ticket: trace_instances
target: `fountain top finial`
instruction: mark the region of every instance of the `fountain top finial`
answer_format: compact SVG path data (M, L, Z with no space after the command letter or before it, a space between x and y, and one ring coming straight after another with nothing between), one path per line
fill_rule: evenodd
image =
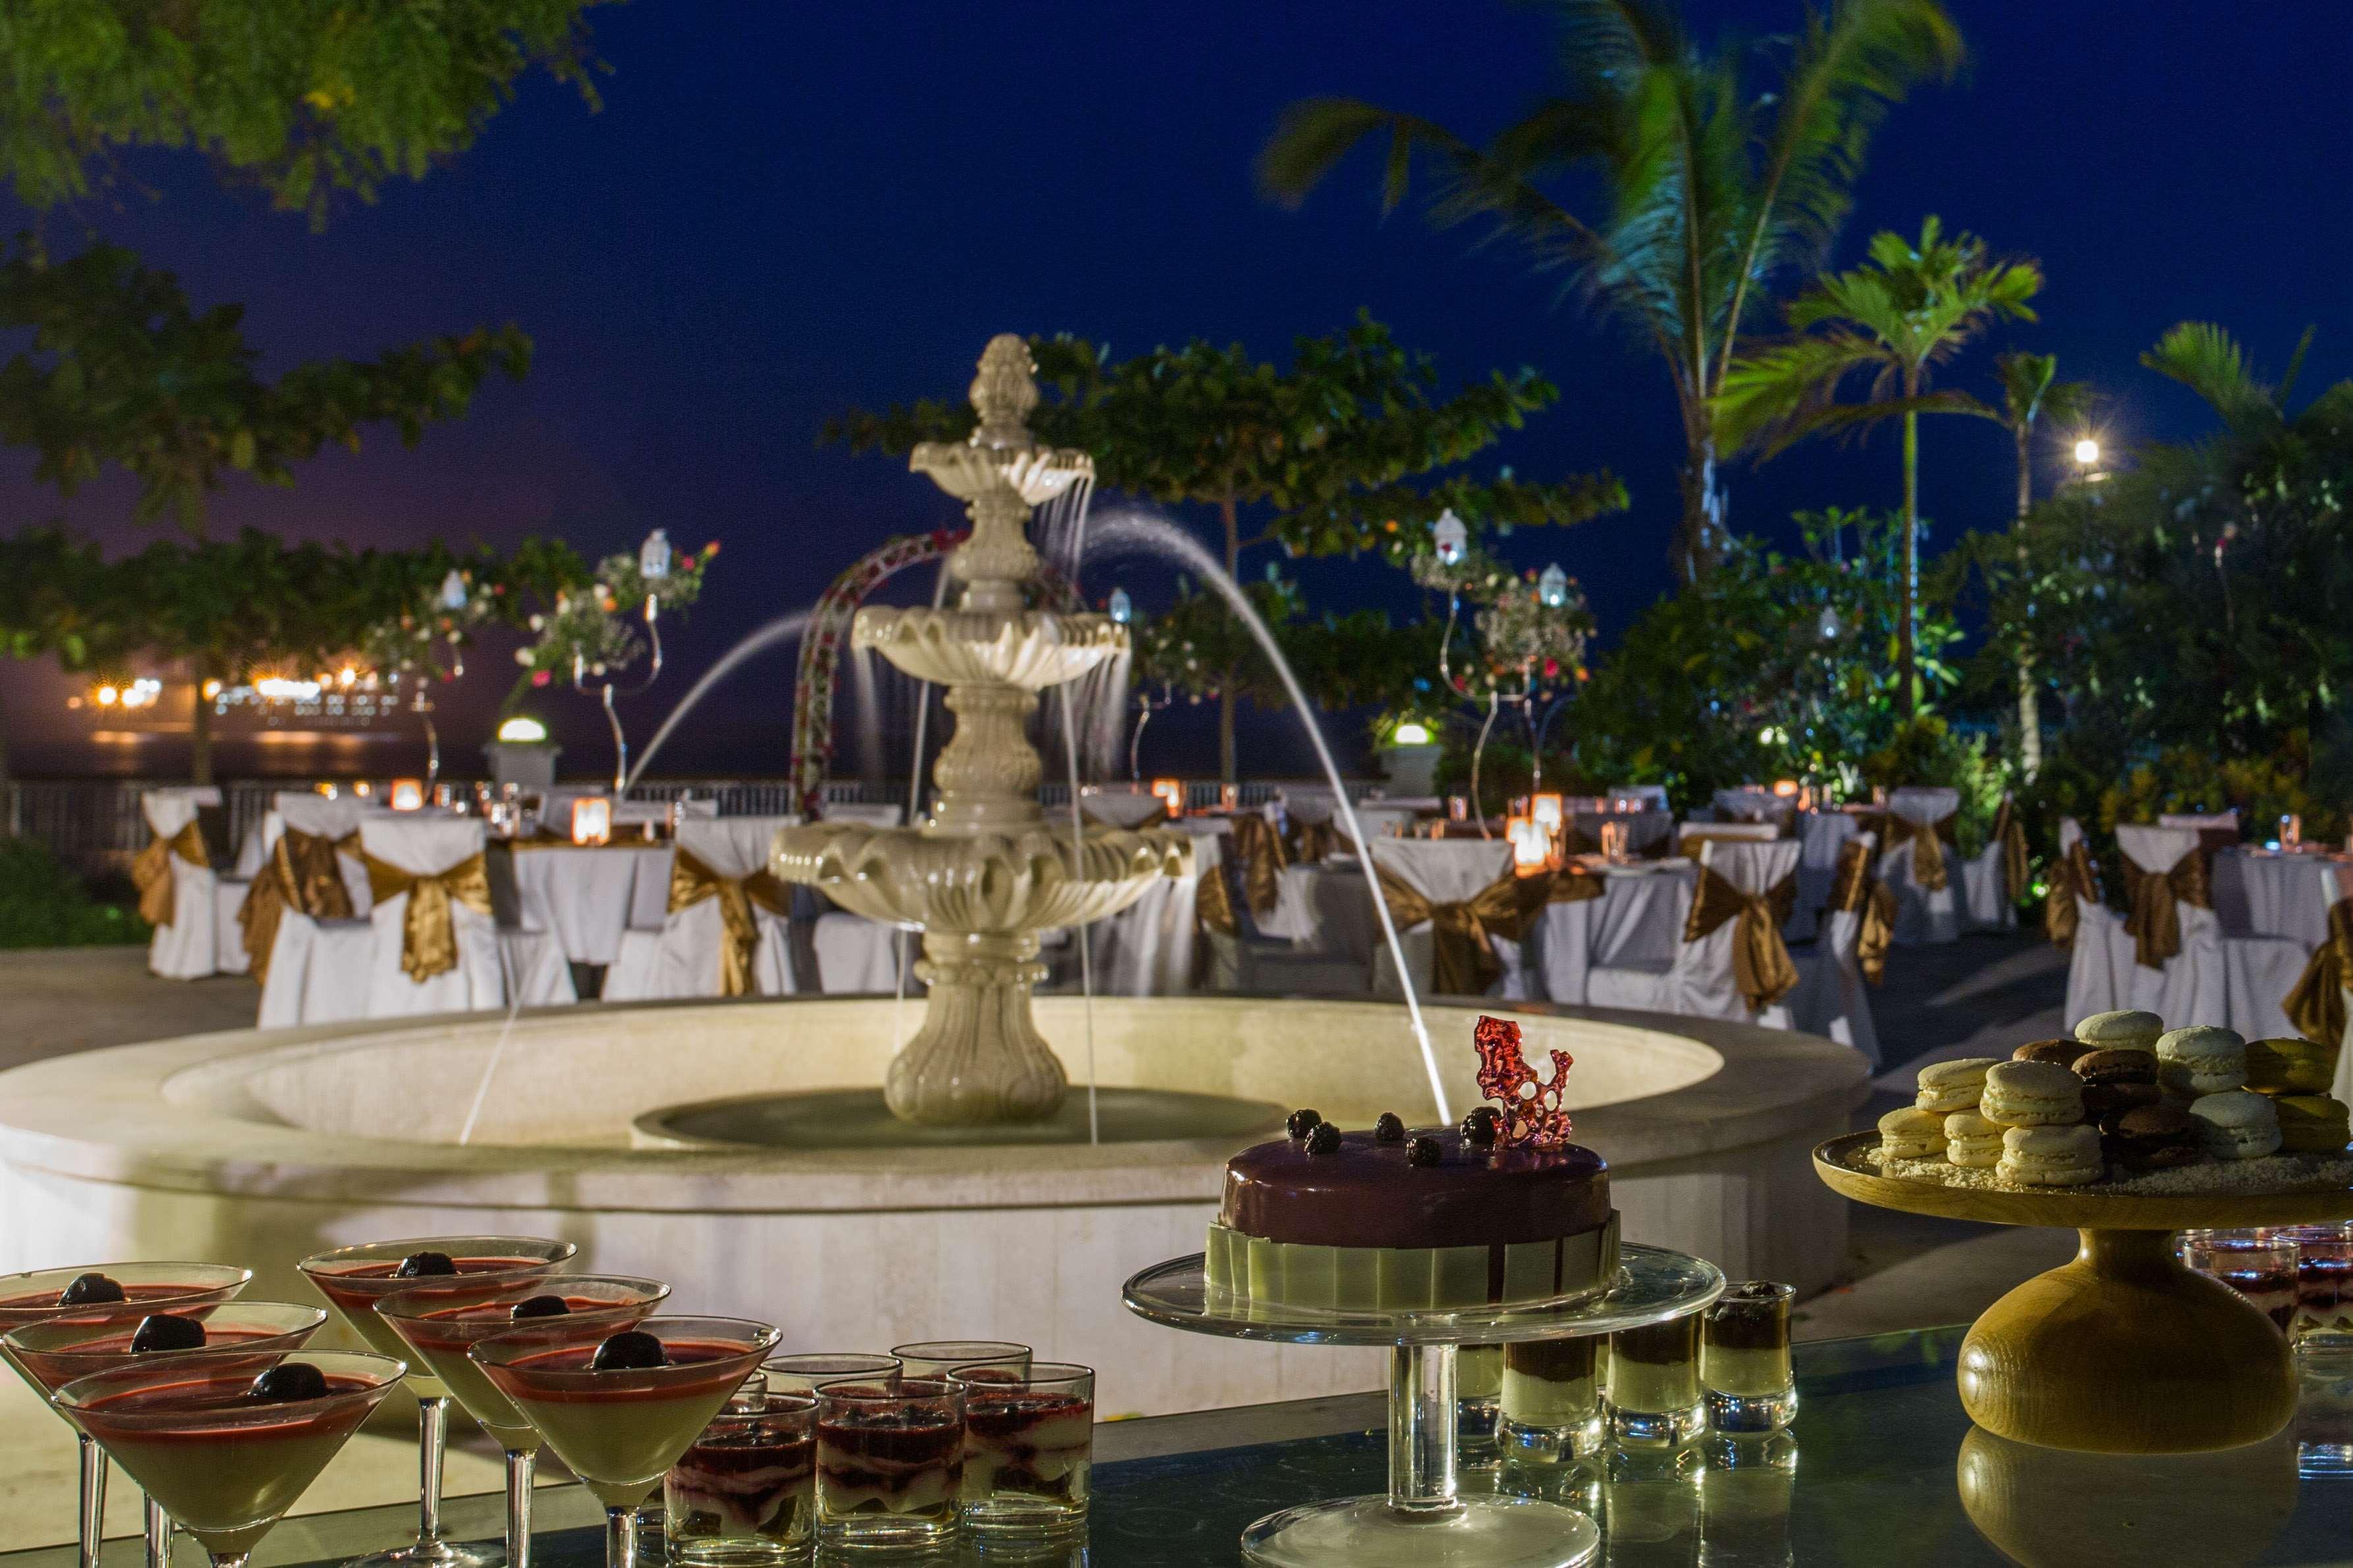
M987 344L969 390L970 400L980 418L970 440L974 446L997 450L1024 448L1033 445L1026 421L1039 400L1033 362L1027 343L1018 333L998 333Z

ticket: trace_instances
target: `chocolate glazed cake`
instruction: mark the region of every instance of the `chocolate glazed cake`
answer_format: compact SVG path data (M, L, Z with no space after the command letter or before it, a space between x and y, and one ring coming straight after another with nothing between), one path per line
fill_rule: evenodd
M1369 1132L1342 1133L1307 1110L1294 1114L1292 1138L1255 1145L1228 1162L1219 1217L1210 1226L1205 1269L1211 1289L1271 1304L1384 1310L1468 1306L1574 1296L1606 1288L1618 1271L1617 1219L1610 1204L1606 1163L1592 1151L1574 1144L1504 1146L1495 1112L1481 1110L1457 1129L1409 1135L1393 1116Z

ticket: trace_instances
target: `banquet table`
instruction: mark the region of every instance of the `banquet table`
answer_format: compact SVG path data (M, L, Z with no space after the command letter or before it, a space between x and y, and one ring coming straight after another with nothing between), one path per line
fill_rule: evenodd
M2339 855L2306 852L2284 853L2250 847L2234 847L2218 852L2212 859L2211 890L2212 905L2226 934L2288 938L2310 950L2327 939L2329 907L2353 893L2353 864Z
M1656 861L1604 862L1594 858L1578 861L1583 869L1602 877L1606 885L1602 899L1547 905L1530 937L1528 967L1545 999L1583 1005L1590 968L1672 961L1697 879L1696 864L1686 857L1674 857Z
M672 852L670 845L620 842L599 846L580 846L561 842L522 840L494 846L491 862L495 899L502 879L509 881L522 925L553 933L569 963L608 966L617 957L625 929L660 929L667 912Z
M2298 1435L2327 1436L2347 1419L2342 1392L2308 1374L2297 1422L2274 1440L2221 1453L2156 1458L2080 1455L2013 1444L1974 1428L1959 1405L1955 1373L1964 1330L1957 1326L1799 1344L1792 1354L1800 1404L1791 1428L1769 1438L1706 1437L1673 1454L1608 1451L1582 1463L1532 1464L1467 1451L1461 1475L1463 1490L1539 1497L1586 1510L1603 1529L1602 1565L1707 1564L1712 1568L1885 1568L1892 1563L1937 1568L2181 1563L2269 1568L2344 1563L2353 1533L2353 1487L2342 1471L2299 1474ZM1103 1423L1095 1426L1091 1517L1084 1535L1021 1562L1071 1568L1240 1568L1240 1532L1262 1514L1318 1499L1382 1490L1388 1449L1383 1396L1364 1394ZM258 1563L328 1565L412 1539L417 1515L414 1503L296 1517L281 1523L262 1546ZM578 1484L544 1485L536 1491L533 1562L541 1568L599 1568L605 1560L601 1507ZM496 1493L448 1499L444 1516L454 1542L495 1542L501 1524ZM0 1568L70 1568L73 1548L64 1544L0 1554ZM1104 1368L1098 1409L1118 1409L1116 1370ZM70 1497L36 1499L45 1515L70 1521ZM136 1542L110 1542L107 1562L135 1563ZM945 1552L921 1562L961 1565L998 1560ZM640 1562L660 1562L659 1545L641 1542Z

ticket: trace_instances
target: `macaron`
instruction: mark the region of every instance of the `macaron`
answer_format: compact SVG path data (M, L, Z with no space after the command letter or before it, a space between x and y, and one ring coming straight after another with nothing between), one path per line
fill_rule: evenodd
M2117 1117L2132 1110L2159 1105L2162 1100L2162 1092L2154 1082L2125 1083L2086 1084L2083 1093L2085 1119L2108 1131Z
M1920 1069L1917 1075L1918 1092L1915 1102L1919 1110L1942 1115L1975 1107L1978 1103L1989 1069L1998 1065L1998 1058L1967 1057L1933 1064Z
M2158 1039L2165 1031L2164 1022L2158 1016L2143 1011L2123 1010L2093 1014L2075 1024L2074 1037L2090 1048L2117 1048L2153 1051Z
M2199 1158L2203 1143L2199 1123L2186 1111L2168 1106L2150 1106L2132 1110L2115 1119L2113 1126L2105 1130L2107 1148L2119 1162L2136 1169L2162 1169L2192 1163Z
M2289 1037L2246 1042L2246 1078L2244 1087L2254 1091L2274 1095L2325 1095L2331 1088L2337 1051L2300 1037Z
M2324 1095L2296 1095L2271 1098L2280 1131L2283 1152L2341 1153L2353 1140L2353 1127L2348 1126L2348 1107L2343 1102Z
M1990 1169L1997 1165L2003 1152L2004 1128L1972 1111L1960 1111L1945 1117L1944 1131L1947 1142L1947 1157L1951 1164L1968 1168Z
M2196 1122L2207 1151L2224 1160L2247 1160L2272 1154L2281 1147L2283 1131L2274 1100L2241 1089L2201 1096L2190 1103L2188 1113Z
M2085 1054L2086 1047L2078 1040L2055 1038L2030 1042L2020 1046L2013 1052L2012 1060L2042 1062L2062 1066L2072 1066L2077 1058Z
M2151 1053L2139 1050L2107 1048L2081 1053L2068 1065L2088 1085L2122 1084L2154 1085L2157 1081L2157 1060Z
M2100 1135L2092 1127L2079 1126L2013 1126L2005 1131L2003 1152L1996 1171L1998 1179L2025 1186L2075 1186L2098 1180L2105 1171Z
M2072 1125L2084 1120L2083 1082L2071 1069L2050 1063L2013 1061L2000 1063L1988 1071L1978 1110L1985 1119L2009 1127Z
M1947 1146L1943 1117L1915 1108L1902 1108L1883 1115L1878 1123L1883 1154L1889 1158L1920 1159L1944 1157Z
M2194 1026L2167 1032L2157 1043L2158 1083L2178 1097L2192 1099L2240 1089L2247 1078L2247 1055L2243 1037L2228 1028L2213 1026Z

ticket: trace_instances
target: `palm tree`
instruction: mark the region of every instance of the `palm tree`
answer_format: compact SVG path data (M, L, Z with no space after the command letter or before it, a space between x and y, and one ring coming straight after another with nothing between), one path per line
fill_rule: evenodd
M1704 51L1690 41L1669 0L1546 0L1559 23L1564 86L1482 147L1426 119L1353 99L1319 97L1292 105L1260 159L1261 185L1284 202L1299 202L1361 141L1388 132L1384 204L1392 208L1407 196L1416 154L1434 158L1443 174L1430 212L1439 224L1489 218L1662 355L1677 394L1686 441L1677 562L1686 580L1696 578L1726 542L1719 464L1737 454L1717 430L1714 404L1746 330L1778 278L1817 268L1846 215L1869 139L1888 109L1925 79L1949 76L1963 60L1963 43L1941 0L1837 0L1808 15L1794 37L1774 40L1778 75L1759 88L1753 50Z
M1904 544L1898 632L1898 676L1901 706L1907 718L1917 711L1918 417L1922 412L1988 413L1967 395L1928 393L1930 372L1997 319L2035 320L2029 301L2042 286L2040 268L2033 260L1993 260L1981 241L1965 233L1947 238L1936 216L1930 215L1916 243L1889 230L1873 237L1864 266L1823 277L1789 305L1788 321L1798 334L1736 361L1725 377L1716 412L1718 426L1737 445L1761 439L1767 458L1811 434L1855 428L1890 417L1902 418ZM1859 370L1875 373L1865 402L1837 402L1839 386Z
M2016 450L2016 508L2012 525L2021 565L2028 558L2023 534L2033 503L2032 437L2039 419L2047 417L2062 426L2080 426L2090 413L2091 390L2087 383L2056 381L2056 356L2014 350L1996 356L1996 373L2002 395L2000 406L1985 410L2011 434ZM2038 694L2031 656L2022 647L2017 663L2021 767L2030 781L2039 773L2042 759Z

